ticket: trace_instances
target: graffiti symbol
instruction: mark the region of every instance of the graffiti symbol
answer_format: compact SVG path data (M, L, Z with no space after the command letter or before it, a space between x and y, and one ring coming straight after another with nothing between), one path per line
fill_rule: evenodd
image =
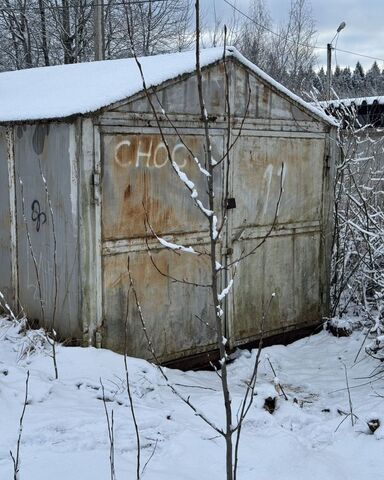
M41 210L40 204L38 200L34 200L32 203L31 208L32 211L31 218L33 222L36 222L36 231L39 232L41 224L47 223L46 222L46 214L43 212Z

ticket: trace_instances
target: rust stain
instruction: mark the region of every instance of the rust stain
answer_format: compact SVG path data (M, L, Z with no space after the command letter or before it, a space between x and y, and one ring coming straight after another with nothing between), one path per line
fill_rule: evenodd
M269 103L269 101L270 89L265 86L263 87L262 102L266 105L270 104Z
M127 200L128 200L131 194L131 186L129 183L124 192L124 199Z
M190 339L194 338L194 348L211 344L213 334L210 329L202 329L201 324L193 315L198 314L202 319L207 317L209 302L207 289L198 289L177 284L159 273L152 264L146 251L130 253L130 270L136 286L138 297L146 319L147 327L158 355L167 357L174 356L187 348L191 348ZM128 328L129 332L127 350L131 355L142 356L148 349L133 300L127 305L127 296L129 288L129 278L127 272L127 254L103 257L104 316L108 319L107 325L107 346L118 351L124 351L124 336L125 320L128 306ZM178 255L163 249L152 252L155 263L162 272L181 278L186 278L192 281L207 282L209 278L208 266L204 258L185 254ZM180 322L180 318L193 319L189 322ZM173 302L176 295L180 302Z
M170 165L166 149L159 135L117 135L104 142L105 172L103 180L102 227L103 239L139 238L147 235L144 222L146 212L152 227L158 234L173 233L182 233L186 231L202 231L208 227L206 220L199 210L194 207L184 186ZM172 159L195 184L199 192L206 192L206 179L200 172L188 149L203 162L204 154L202 137L188 136L183 139L187 147L180 142L176 135L167 139L172 155ZM216 159L220 155L216 149Z

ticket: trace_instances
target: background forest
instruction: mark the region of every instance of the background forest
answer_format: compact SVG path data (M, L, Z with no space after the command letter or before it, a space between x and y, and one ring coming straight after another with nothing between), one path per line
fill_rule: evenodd
M0 70L10 70L69 63L89 61L94 59L95 7L101 5L102 0L6 0L0 0ZM225 20L229 33L229 42L237 47L243 54L277 80L305 98L311 93L322 100L325 94L326 75L323 67L318 64L315 47L317 38L316 23L309 0L292 0L288 14L284 21L277 24L270 15L265 0L253 0L248 11L243 12L233 7L233 17ZM194 42L193 19L193 6L190 0L105 0L102 6L104 17L104 55L106 59L128 57L132 54L127 32L129 25L135 44L135 51L140 55L145 55L188 49ZM334 95L339 97L376 96L384 93L384 75L376 61L366 73L358 61L355 67L335 67L333 74ZM223 32L224 20L214 8L214 20L205 22L203 38L204 47L216 46L223 43Z

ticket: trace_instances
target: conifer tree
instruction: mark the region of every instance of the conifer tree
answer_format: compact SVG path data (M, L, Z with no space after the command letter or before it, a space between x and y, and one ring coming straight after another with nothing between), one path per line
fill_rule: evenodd
M352 77L352 85L354 93L354 96L358 97L361 96L365 96L365 75L364 70L360 62L358 61L354 70Z
M374 96L379 95L380 85L380 79L381 75L380 70L376 61L375 61L372 66L368 71L366 75L366 86L367 96Z

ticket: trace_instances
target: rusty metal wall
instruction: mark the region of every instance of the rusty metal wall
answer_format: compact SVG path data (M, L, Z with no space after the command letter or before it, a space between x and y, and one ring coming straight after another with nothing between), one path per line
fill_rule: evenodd
M309 122L312 128L320 128L324 126L319 122L314 121L313 117L280 93L269 84L257 77L237 62L229 61L226 68L231 84L231 112L234 117L241 117L245 116L249 119L261 119L265 126L271 127L271 122L278 120L285 120L286 126L293 123L295 131L301 128L300 122ZM188 117L200 115L196 75L189 75L175 84L174 80L157 91L157 96L152 95L152 103L158 108L160 117L163 109L168 114L180 114ZM207 110L212 119L212 124L226 116L227 107L225 96L225 67L220 63L203 71L203 83L204 99ZM110 111L130 113L151 113L151 106L143 93L139 93L133 100L123 102Z
M188 191L170 165L165 146L159 134L145 135L126 135L116 134L102 136L103 179L102 184L103 292L103 345L118 351L125 350L124 330L127 317L127 351L132 355L148 356L146 341L133 299L127 304L129 286L127 264L129 256L132 273L151 337L160 358L168 360L211 349L214 342L213 330L203 324L213 318L209 288L184 285L172 280L178 279L200 284L209 284L208 256L204 254L208 248L208 224L203 214L195 207ZM190 152L198 158L203 159L203 135L183 135L183 144L174 133L167 136L173 159L195 184L196 188L201 194L199 198L206 206L207 177L201 174ZM159 236L192 247L202 255L174 253L159 247L159 243L153 236L151 229ZM223 152L223 136L213 137L213 156L219 159ZM220 197L222 178L219 174L216 179L217 201L221 201Z
M191 115L200 115L200 109L197 88L197 81L195 75L187 75L183 80L176 82L171 82L171 87L166 86L158 91L158 96L152 96L152 101L154 105L159 106L158 99L161 104L160 112L163 108L169 114L179 113L190 116ZM225 97L223 93L225 89L224 70L223 64L218 64L203 71L204 83L204 94L207 110L210 115L222 115L225 111ZM142 113L151 112L151 107L145 96L142 93L137 96L139 98L124 103L114 110L129 113L135 112Z
M265 330L271 335L293 327L312 325L321 319L321 288L319 256L320 249L324 148L324 139L292 136L272 136L268 137L248 136L239 140L235 148L232 178L232 195L236 198L237 208L230 212L232 233L229 238L235 239L231 245L233 252L230 258L231 263L253 251L239 266L235 281L232 299L232 331L235 343L239 344L260 336L260 321L267 310L271 295L276 293L266 317ZM275 227L265 243L258 247L269 233L274 222Z
M207 288L180 284L164 277L159 271L176 278L209 283L209 275L206 258L202 256L194 258L187 254L178 255L152 244L151 247L154 266L145 248L131 247L127 253L103 256L103 286L105 327L103 331L103 346L119 351L125 351L125 341L124 332L127 327L127 354L153 359L149 351L133 296L129 294L129 282L127 270L128 255L130 260L130 270L134 280L145 321L147 330L152 341L157 355L163 360L170 360L214 348L215 337L212 326L213 310ZM204 249L205 244L199 243L192 246L197 249ZM208 322L211 326L207 326L204 322Z
M144 220L146 213L154 231L160 234L172 234L202 231L206 229L206 220L203 214L195 207L188 191L171 166L167 156L167 151L160 135L156 133L152 135L104 135L103 140L103 193L102 226L103 240L141 237L146 235ZM191 157L188 150L193 151L197 158L203 159L203 136L200 134L183 136L184 145L175 134L167 137L173 159L195 185L200 194L200 200L207 205L206 184L206 177L199 172L197 165ZM223 138L215 138L213 142L213 156L220 159L223 151ZM221 191L221 180L219 176L215 179L219 196Z
M337 150L329 147L328 133L330 128L235 62L229 62L228 69L231 85L230 100L232 113L230 143L236 138L241 126L242 134L231 151L230 194L236 201L236 208L228 212L228 228L220 246L222 264L230 264L263 242L261 246L237 267L234 287L228 298L226 333L232 346L252 341L260 336L260 322L273 292L275 296L268 311L264 328L266 336L317 324L328 309L327 289L329 272L332 181L330 174ZM207 225L167 162L164 148L146 98L141 94L112 108L101 116L102 207L103 345L119 351L126 349L130 354L150 358L133 299L128 295L129 287L127 269L128 256L149 332L161 360L169 360L206 351L215 347L213 332L201 322L211 318L212 303L206 288L181 285L162 275L158 270L172 277L199 283L207 282L207 257L176 254L163 249L143 223L146 213L154 231L168 240L204 251L208 238ZM180 142L179 133L198 157L202 157L202 135L195 80L193 76L166 85L158 91L160 118L176 161L196 184L200 192L205 190L195 165ZM222 64L207 70L204 75L207 109L211 119L215 158L220 158L225 148L227 125ZM169 114L177 133L163 115L161 107ZM222 171L216 187L221 188L224 176ZM276 219L277 200L283 189ZM269 236L273 222L276 227Z
M321 304L319 275L320 271L319 260L319 253L320 241L318 232L281 231L272 236L258 249L257 253L244 259L237 272L231 306L233 311L231 329L235 346L260 338L262 330L266 337L315 324L321 322ZM244 251L249 253L262 238L258 231L258 238L235 243L234 254L237 258Z
M11 221L10 198L9 173L8 168L8 146L7 129L0 127L0 289L9 304L12 305L14 300L14 292L12 286L12 261L11 238Z
M232 79L234 86L233 90L235 94L233 98L234 104L233 112L235 116L247 116L247 118L261 119L269 121L273 120L298 121L308 121L313 122L313 119L308 113L304 111L274 89L268 83L260 81L254 74L246 70L239 64L232 65Z
M20 302L30 320L38 319L40 323L44 322L48 327L52 327L53 313L55 306L55 278L57 279L58 295L56 305L56 315L54 327L62 338L80 338L82 329L79 311L78 230L78 195L77 182L78 176L76 158L73 154L75 141L73 127L64 123L46 123L48 124L25 125L15 127L15 158L17 182L18 273ZM42 175L46 180L52 207L54 219L52 220ZM30 233L32 252L27 239L27 231ZM32 254L36 260L38 275L36 275ZM23 184L24 197L21 192L20 179ZM43 302L43 310L41 307L40 298ZM39 288L39 282L41 289L41 298ZM56 238L55 248L54 230ZM55 249L57 261L55 263Z
M322 178L324 154L324 139L316 138L278 135L272 136L253 136L249 134L237 142L235 147L232 176L233 180L233 195L239 198L237 208L233 212L233 228L238 229L247 226L270 225L274 220L280 189L284 189L278 212L278 223L283 224L312 222L320 219L322 198Z

